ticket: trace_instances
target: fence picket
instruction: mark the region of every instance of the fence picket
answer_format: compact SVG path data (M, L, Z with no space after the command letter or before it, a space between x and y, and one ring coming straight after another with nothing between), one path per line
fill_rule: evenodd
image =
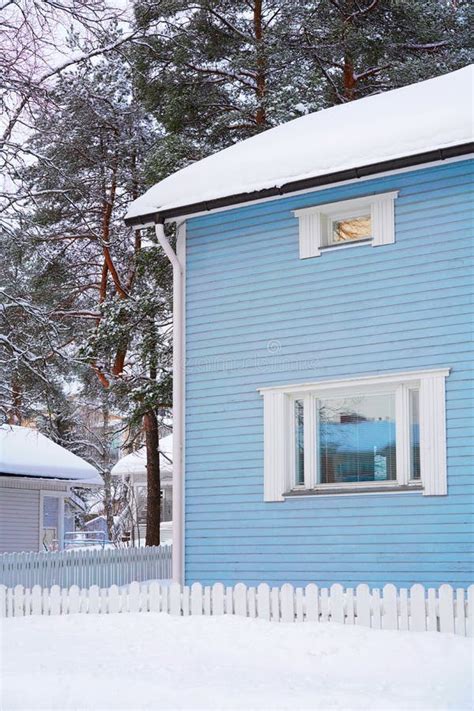
M466 631L466 635L470 637L474 637L474 585L470 585L467 590L467 610Z
M83 613L88 613L88 605L89 601L88 594L88 589L84 588L80 590L80 612Z
M280 620L280 609L279 588L277 587L272 587L270 592L271 614L271 620L279 622Z
M27 588L26 590L25 588L24 605L24 615L29 616L31 615L31 590Z
M438 631L437 601L436 592L435 588L430 588L427 592L427 622L426 627L427 631Z
M439 608L440 630L441 632L452 633L455 631L454 624L454 605L453 590L450 585L445 584L439 587Z
M355 625L355 609L354 590L351 588L347 588L345 595L345 624L351 625Z
M62 588L60 593L61 601L61 610L62 614L69 614L69 590L66 588Z
M61 590L59 586L55 584L51 587L49 596L50 604L50 615L57 615L61 614Z
M154 612L161 612L161 596L160 594L161 588L160 584L156 581L152 581L149 585L148 591L149 593L149 599L148 603L149 611ZM180 592L178 603L180 607ZM174 613L171 614L180 614L180 612Z
M369 587L365 584L361 584L356 587L356 623L357 625L370 627L371 619L371 597Z
M247 592L248 606L248 617L252 618L256 618L257 614L256 607L256 587L249 587Z
M34 585L31 592L31 615L41 615L43 610L42 609L42 591L40 585Z
M370 626L374 629L381 629L382 607L380 589L374 588L371 594L371 621Z
M394 630L398 629L398 615L397 594L397 590L395 586L391 584L383 586L382 597L382 628L388 630Z
M98 614L100 611L100 588L96 585L92 585L89 590L89 599L88 610L89 614Z
M304 622L304 595L302 587L297 587L295 591L295 620L298 622Z
M210 586L205 586L204 588L203 601L204 615L211 615L211 590Z
M399 629L405 631L409 629L408 596L408 592L406 588L401 588L399 592Z
M146 607L149 612L160 612L160 585L155 580L151 580L153 581L148 585L147 590L147 603Z
M117 612L120 612L120 603L121 601L119 591L117 585L112 585L108 588L107 603L107 611L109 615L111 615ZM71 602L71 596L69 596L70 604ZM74 605L75 607L77 603L75 601ZM73 588L71 588L72 593Z
M410 612L409 625L409 629L415 631L426 631L426 613L425 590L423 586L419 584L415 584L410 589L410 604L409 608Z
M14 616L20 617L24 615L24 598L25 594L24 589L22 585L17 585L14 589L14 606L13 604Z
M194 582L191 587L191 615L202 615L203 611L203 593L202 586L199 582Z
M261 583L257 588L257 617L266 620L270 620L271 616L270 597L270 589L267 583Z
M294 603L294 590L292 584L285 584L281 587L280 594L281 616L281 622L293 622L295 618Z
M74 614L79 613L80 609L80 591L78 586L74 585L69 588L69 613Z
M108 614L110 610L109 609L109 592L110 588L105 587L100 589L99 598L100 596L100 607L99 611L103 614Z
M237 583L234 588L234 614L240 616L247 617L247 587L242 583Z
M161 612L168 613L169 611L169 589L166 585L164 586L160 586L161 594Z
M233 588L229 586L227 586L225 590L225 613L228 614L233 614L234 612L233 601Z
M320 588L320 621L323 622L329 622L329 592L328 588Z
M307 621L319 621L319 593L318 588L315 584L311 583L305 587L305 616Z
M171 615L176 616L181 616L181 586L177 583L172 583L169 590L169 610Z
M211 597L211 613L214 615L224 615L224 595L225 591L224 587L222 583L215 583L212 588Z
M10 587L7 591L7 602L6 600L7 616L10 616L9 617L14 615L14 608L13 603L14 589Z
M140 587L139 583L135 581L131 583L128 587L129 596L128 597L128 612L140 612Z
M338 623L344 624L345 619L344 604L344 593L342 585L338 584L333 584L330 589L330 610L331 620Z
M465 592L463 588L459 588L456 590L455 607L455 634L465 636L466 634L466 628L465 609L466 605L465 598Z
M189 586L185 586L183 587L182 596L182 612L183 616L188 616L190 613L190 591Z

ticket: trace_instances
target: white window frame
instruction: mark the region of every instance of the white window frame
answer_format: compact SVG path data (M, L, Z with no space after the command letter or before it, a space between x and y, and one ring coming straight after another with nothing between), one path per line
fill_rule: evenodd
M447 495L445 403L445 380L450 372L449 368L444 368L325 381L263 388L259 389L264 401L264 501L284 501L286 496L300 494L331 494L349 491L349 493L367 493L371 490L384 491L423 489L423 495ZM397 477L396 481L318 483L317 420L317 400L322 397L372 393L395 394L396 425L396 461ZM421 479L410 479L410 445L409 394L412 389L419 390L420 408L420 457ZM296 485L296 465L295 408L293 403L297 400L304 400L304 485Z
M367 245L375 247L391 244L395 242L395 225L394 202L398 195L398 190L384 193L368 195L348 200L330 203L298 209L293 211L299 222L299 241L300 259L319 257L324 251ZM368 213L371 217L371 237L339 243L333 243L330 235L333 221L360 216Z

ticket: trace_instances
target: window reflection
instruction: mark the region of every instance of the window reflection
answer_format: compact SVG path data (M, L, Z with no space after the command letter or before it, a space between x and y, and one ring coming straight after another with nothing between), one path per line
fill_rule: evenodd
M304 485L304 404L302 400L297 400L295 403L295 428L296 444L295 459L296 485Z
M420 440L419 433L420 429L419 422L419 390L410 390L409 397L409 404L410 412L409 416L410 428L410 478L419 480L421 478L420 455Z
M320 483L346 483L396 480L396 447L395 394L371 394L345 397L319 399L319 424L318 428L319 442Z

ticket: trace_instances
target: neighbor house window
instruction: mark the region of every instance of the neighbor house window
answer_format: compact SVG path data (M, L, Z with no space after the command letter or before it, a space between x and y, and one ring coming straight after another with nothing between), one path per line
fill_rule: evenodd
M394 216L394 201L399 193L392 192L367 196L349 200L319 205L295 210L293 214L299 219L299 231L300 259L320 256L323 250L365 243L375 246L389 245L395 241Z
M407 490L421 488L426 495L446 494L446 462L444 384L449 370L437 370L320 382L298 386L282 386L262 389L265 405L265 500L270 501L284 500L285 496L307 493L321 494L362 491Z

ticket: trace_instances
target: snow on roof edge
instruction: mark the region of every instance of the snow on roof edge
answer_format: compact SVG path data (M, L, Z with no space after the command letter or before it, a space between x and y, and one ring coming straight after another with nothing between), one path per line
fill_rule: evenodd
M98 470L86 461L50 439L38 431L31 428L12 425L0 425L0 470L3 470L1 476L13 476L62 481L77 486L99 485L103 483Z

